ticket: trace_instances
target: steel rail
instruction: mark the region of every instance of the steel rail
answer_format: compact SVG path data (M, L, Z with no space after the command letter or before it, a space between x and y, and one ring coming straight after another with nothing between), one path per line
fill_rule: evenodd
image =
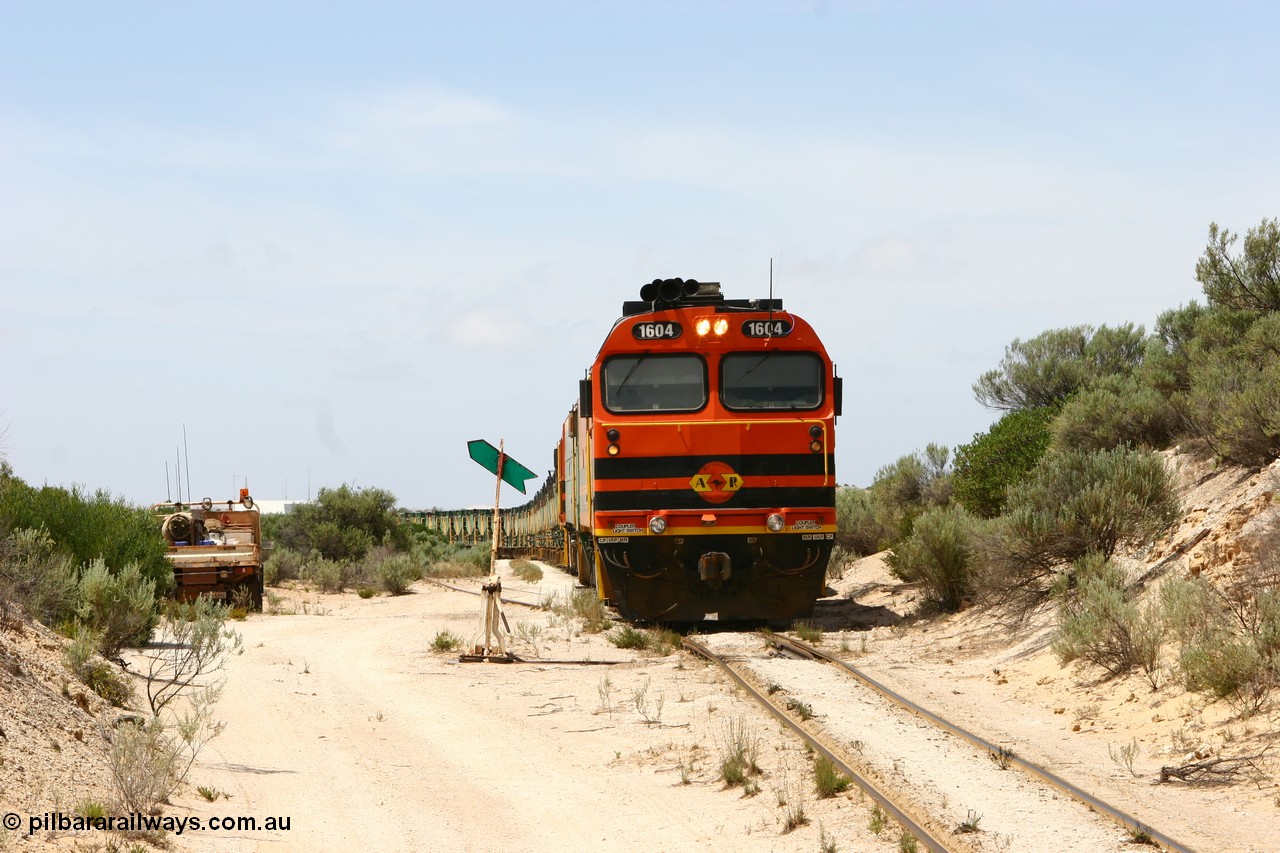
M868 778L850 766L818 739L778 706L764 693L733 668L723 656L718 655L696 640L686 637L683 641L684 647L717 665L734 681L784 725L788 727L818 753L827 759L844 774L850 777L856 784L926 848L934 853L955 853L958 848L950 846L891 800Z
M919 716L934 725L986 751L1001 762L1006 761L1076 799L1134 833L1144 833L1153 841L1173 853L1194 853L1193 849L1168 837L1044 768L1019 757L1008 749L995 745L933 713L896 692L845 661L797 640L774 634L767 638L771 645L806 658L821 660L837 665L861 682L897 705Z

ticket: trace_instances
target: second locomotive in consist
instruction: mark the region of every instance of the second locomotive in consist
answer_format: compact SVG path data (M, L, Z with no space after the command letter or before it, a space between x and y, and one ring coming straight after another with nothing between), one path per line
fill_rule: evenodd
M724 299L718 284L668 278L643 286L640 301L628 301L580 385L579 400L564 423L551 478L530 504L503 512L503 551L557 558L629 618L675 622L721 619L789 620L808 616L824 589L826 567L835 538L835 420L841 409L841 383L818 336L804 319L783 310L781 299ZM481 521L441 512L427 521L444 530Z

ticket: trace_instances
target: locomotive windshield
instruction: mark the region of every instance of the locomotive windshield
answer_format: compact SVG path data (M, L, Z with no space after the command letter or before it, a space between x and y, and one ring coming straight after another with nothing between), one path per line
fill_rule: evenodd
M822 362L815 353L774 351L766 353L734 353L725 355L721 363L721 395L724 406L732 410L814 410L822 403L824 379Z
M620 355L606 359L603 364L601 383L604 407L610 412L617 413L696 411L704 406L707 400L705 363L698 355L677 354L673 355Z

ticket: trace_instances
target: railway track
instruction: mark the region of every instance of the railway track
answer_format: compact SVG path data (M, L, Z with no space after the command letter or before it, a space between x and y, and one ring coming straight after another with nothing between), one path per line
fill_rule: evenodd
M756 702L852 779L926 849L947 853L982 849L956 833L957 829L930 815L930 809L903 796L896 786L882 783L874 771L865 772L858 767L860 761L847 762L838 738L813 726L805 726L771 695L778 688L762 689L759 677L740 656L720 654L698 639L686 638L684 647L716 664ZM1112 806L1052 772L1015 755L1011 750L991 743L912 702L841 659L806 644L781 635L773 634L766 636L766 643L779 654L798 660L828 664L899 709L905 710L933 729L943 731L990 758L990 764L1001 769L1014 768L1083 804L1088 810L1111 821L1123 828L1130 844L1139 841L1176 853L1191 853L1191 849Z

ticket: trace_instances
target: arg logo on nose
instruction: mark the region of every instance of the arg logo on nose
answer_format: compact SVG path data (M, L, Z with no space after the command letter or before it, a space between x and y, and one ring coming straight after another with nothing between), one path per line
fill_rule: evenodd
M691 488L698 493L703 500L712 504L722 504L730 500L743 484L743 478L734 471L728 464L718 461L713 461L704 465L690 480Z

